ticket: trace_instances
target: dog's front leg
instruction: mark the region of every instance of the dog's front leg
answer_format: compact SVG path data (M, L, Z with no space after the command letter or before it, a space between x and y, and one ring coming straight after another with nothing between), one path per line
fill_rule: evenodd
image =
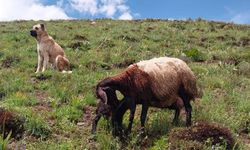
M36 72L37 74L40 70L41 72L42 67L43 59L38 53L38 63Z
M48 53L44 53L44 57L43 64L42 72L44 72L46 69L48 65L49 61L49 57Z

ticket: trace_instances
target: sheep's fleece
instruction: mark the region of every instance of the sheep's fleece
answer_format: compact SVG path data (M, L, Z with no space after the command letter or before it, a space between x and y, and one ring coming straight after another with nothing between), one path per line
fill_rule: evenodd
M137 63L136 64L140 70L145 72L148 74L151 79L151 86L154 93L157 98L162 101L168 102L169 103L166 105L170 105L176 101L176 97L178 97L178 88L175 87L182 84L189 95L191 93L195 94L193 90L197 89L194 81L196 80L194 74L185 62L181 60L176 58L165 57L161 57L159 58L154 58L149 60L141 61ZM191 95L191 97L195 98L195 95ZM133 67L133 65L132 65L127 68ZM168 100L165 99L167 98Z

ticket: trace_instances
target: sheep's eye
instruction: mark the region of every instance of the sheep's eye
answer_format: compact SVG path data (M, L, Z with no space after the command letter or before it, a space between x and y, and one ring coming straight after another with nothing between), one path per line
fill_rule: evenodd
M35 27L35 30L38 30L38 27Z

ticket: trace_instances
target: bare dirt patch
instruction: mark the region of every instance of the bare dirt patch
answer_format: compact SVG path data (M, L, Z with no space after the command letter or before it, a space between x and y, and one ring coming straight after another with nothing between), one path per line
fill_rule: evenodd
M118 68L122 68L127 67L132 64L136 62L135 61L134 59L126 59L122 62L114 64L114 66Z
M36 90L34 93L35 93L35 96L38 101L37 105L33 106L32 108L34 112L38 113L42 113L42 114L47 112L51 112L52 111L52 107L50 105L49 98L49 94L45 91ZM45 115L47 116L46 119L50 125L53 125L55 122L55 118Z
M12 132L11 136L15 138L21 138L24 132L24 126L25 118L22 117L17 115L16 113L8 111L3 108L0 108L0 133L1 135L4 131L4 137L6 137L11 130Z
M250 149L250 136L247 134L240 134L239 138L246 144L249 149Z
M172 131L169 136L170 143L172 143L173 144L172 146L176 148L177 148L173 143L175 143L179 141L179 140L190 141L194 141L196 142L205 144L208 140L211 140L211 144L216 145L214 144L219 144L224 145L224 143L225 141L227 145L227 149L231 149L234 147L235 141L230 130L227 128L223 127L218 124L213 124L204 122L200 122L189 128L186 128L175 130Z
M9 56L7 57L3 60L2 61L1 66L4 68L10 68L11 67L13 63L17 63L20 62L20 58L17 56Z
M90 106L85 106L83 109L84 114L82 118L78 121L77 125L79 126L77 127L87 127L91 126L93 117L94 117L95 113L95 111L96 107Z
M38 101L37 106L36 104L33 108L34 111L39 112L45 111L49 112L47 111L52 111L52 109L50 105L48 100L49 98L49 94L45 91L36 90L34 93L35 93L35 96Z

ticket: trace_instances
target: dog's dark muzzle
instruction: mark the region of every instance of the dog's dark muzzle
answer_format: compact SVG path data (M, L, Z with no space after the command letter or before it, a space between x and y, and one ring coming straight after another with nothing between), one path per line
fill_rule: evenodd
M37 37L37 32L35 30L31 30L30 33L31 36L36 37Z

